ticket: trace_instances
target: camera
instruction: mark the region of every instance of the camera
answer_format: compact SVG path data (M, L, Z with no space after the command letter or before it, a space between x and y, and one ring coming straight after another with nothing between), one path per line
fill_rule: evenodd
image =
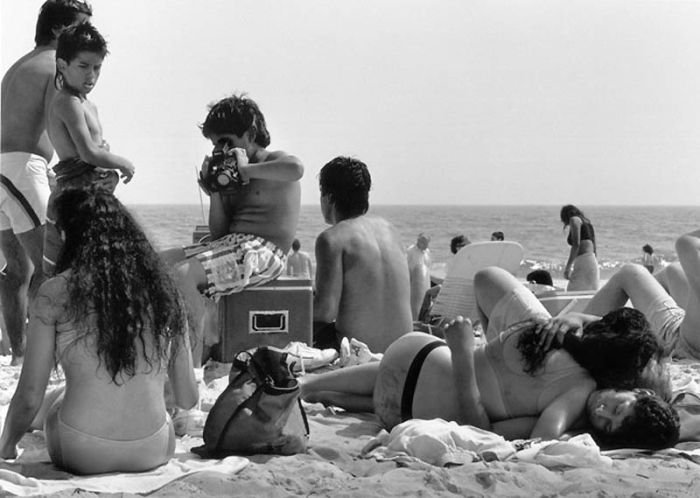
M229 145L225 144L222 148L214 150L208 164L207 173L200 179L207 189L211 191L218 192L235 189L238 186L244 184L239 171L235 152Z

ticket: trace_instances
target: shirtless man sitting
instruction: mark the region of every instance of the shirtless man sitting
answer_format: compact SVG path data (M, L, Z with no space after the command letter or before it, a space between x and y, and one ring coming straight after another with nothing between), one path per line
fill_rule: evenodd
M20 365L24 352L23 339L27 313L28 293L33 296L43 280L42 261L44 230L47 205L50 193L48 164L52 159L54 150L46 131L46 120L49 104L54 96L55 54L58 36L66 27L89 19L93 12L87 3L76 0L48 0L42 6L37 20L34 49L15 62L3 77L1 104L1 132L0 217L0 247L8 264L0 274L0 298L12 350L12 364Z
M176 248L160 253L166 262L176 267L176 276L189 306L194 336L195 366L206 360L206 347L219 341L212 329L206 338L204 323L207 314L202 295L215 301L223 296L276 279L284 272L286 258L293 241L299 217L301 193L300 182L304 167L299 159L282 151L269 151L270 138L265 119L256 102L244 95L234 95L223 99L211 106L202 127L202 133L214 146L212 157L205 157L200 177L200 186L210 196L209 225L211 240L183 248ZM236 165L222 176L231 180L229 185L223 186L212 182L211 172L215 163L214 156Z
M314 299L314 342L317 347L333 347L338 349L343 337L354 338L366 344L372 352L382 352L398 337L412 330L412 317L410 305L410 286L406 255L397 230L386 219L368 215L371 178L366 165L359 160L345 157L336 157L323 167L320 174L321 208L325 221L332 225L317 237L315 251L317 265L316 276L316 293Z

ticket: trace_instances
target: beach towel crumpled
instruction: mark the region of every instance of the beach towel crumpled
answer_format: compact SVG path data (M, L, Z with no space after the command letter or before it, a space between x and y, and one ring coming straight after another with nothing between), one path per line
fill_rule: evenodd
M468 425L460 425L440 419L424 420L412 419L395 426L390 433L382 431L366 445L362 452L365 457L372 457L378 460L396 460L407 464L416 459L433 465L442 466L467 463L480 460L504 460L515 454L515 446L497 434Z
M580 467L596 467L602 465L607 466L612 464L612 459L602 454L600 449L589 433L583 433L566 440L551 440L534 442L516 453L512 459L539 464L549 468L563 466Z

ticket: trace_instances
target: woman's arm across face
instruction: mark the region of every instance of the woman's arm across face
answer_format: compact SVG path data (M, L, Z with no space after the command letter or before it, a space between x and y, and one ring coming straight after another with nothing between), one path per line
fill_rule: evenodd
M553 400L541 413L530 435L531 438L540 438L544 440L557 439L570 429L586 415L586 403L589 396L595 388L595 382L591 379L583 382L578 386L565 392Z

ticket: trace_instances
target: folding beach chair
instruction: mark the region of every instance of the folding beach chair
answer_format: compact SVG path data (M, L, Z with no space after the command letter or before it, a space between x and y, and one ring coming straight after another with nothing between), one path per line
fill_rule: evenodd
M469 318L473 321L478 319L475 300L473 279L477 271L489 266L498 266L515 275L519 269L524 253L523 247L519 243L512 241L489 241L485 242L477 242L467 245L458 252L451 263L431 311L433 317L438 316L451 319L459 315Z

